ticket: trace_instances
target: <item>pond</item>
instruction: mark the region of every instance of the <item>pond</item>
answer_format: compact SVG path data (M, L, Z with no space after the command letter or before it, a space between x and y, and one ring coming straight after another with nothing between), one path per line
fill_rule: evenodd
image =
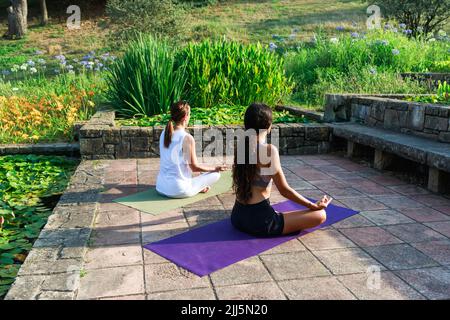
M68 183L80 160L65 157L26 155L0 157L0 300L4 297L13 283L21 265L23 263L51 213Z

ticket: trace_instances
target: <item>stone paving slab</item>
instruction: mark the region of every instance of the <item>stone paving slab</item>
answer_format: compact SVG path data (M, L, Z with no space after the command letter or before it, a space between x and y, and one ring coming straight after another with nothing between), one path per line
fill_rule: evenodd
M398 211L412 219L416 220L415 221L423 223L424 222L428 222L445 221L450 220L450 216L437 210L429 208L424 209L422 208L414 208L410 209L398 209Z
M450 237L450 221L446 221L444 222L436 222L424 223L424 225L425 225L440 233L448 238Z
M239 262L238 262L214 273L210 276L212 283L215 287L225 286L241 284L245 284L268 281L272 281L272 278L268 271L263 264L261 260L257 257L252 257Z
M341 283L334 277L316 277L307 279L288 281L281 281L279 284L290 300L356 300L355 296Z
M207 288L211 286L210 282L208 277L199 277L171 263L165 263L161 264L153 264L145 265L145 269L146 289L148 293L162 292L166 291L183 290L198 288Z
M396 274L408 283L422 294L429 299L450 299L450 269L443 267L436 267L434 268L428 268L409 270L397 271Z
M375 211L364 211L360 212L360 214L377 225L377 226L390 225L409 223L413 223L415 221L410 218L399 212L394 210L377 210Z
M6 299L107 299L118 300L167 299L379 299L450 299L450 197L434 194L373 169L333 154L309 156L283 156L282 161L288 181L304 196L318 198L326 193L336 197L333 203L363 212L338 223L285 243L272 249L201 278L179 267L141 246L228 217L234 202L234 195L230 192L158 216L154 216L111 202L116 198L144 190L155 183L160 159L104 160L83 162L73 177L67 191L23 265ZM284 199L275 188L271 200L275 203Z
M366 251L385 266L391 270L409 269L429 267L438 265L438 263L426 255L411 246L407 244L392 244L394 245L389 245L366 248Z
M88 270L84 276L80 280L80 288L77 299L81 300L105 297L110 297L135 294L142 294L145 292L144 287L143 266L139 265L137 266L130 266L110 268L102 269Z
M258 283L238 285L225 287L220 287L216 289L218 299L223 300L287 300L286 296L275 282L261 282L263 283Z
M385 269L385 267L379 263L366 253L366 252L359 248L345 248L347 249L342 249L318 251L314 253L323 264L335 275L339 275L357 273L363 273L367 272L368 268L375 266L381 270Z
M265 255L261 256L262 261L269 271L273 276L275 280L284 280L306 278L310 277L330 275L330 271L313 255L309 252L304 251L300 252L296 252L279 254Z
M397 243L401 243L403 241L396 237L379 227L359 227L346 229L341 230L341 232L359 246L362 247L375 246L391 244Z
M342 229L359 227L363 227L374 226L375 224L366 218L362 215L355 215L353 216L348 218L344 220L338 222L332 225L334 228L338 229Z
M216 300L216 297L212 288L196 288L198 289L181 290L165 292L156 293L152 293L147 295L147 300Z
M428 241L416 243L412 243L411 245L429 257L443 265L450 265L450 242L449 238L444 240L440 240Z
M86 270L108 268L118 267L122 266L139 265L143 265L143 249L140 243L138 244L130 244L113 246L95 247L90 247L86 254L83 268Z
M356 247L356 244L350 240L337 230L329 229L327 230L318 230L312 233L306 235L300 238L300 240L309 250L313 251L320 250L335 249L351 247Z
M386 226L385 229L392 234L404 241L410 243L426 241L434 240L438 240L445 239L445 237L437 232L428 227L418 223L414 223L410 224L402 224L391 226Z
M425 297L412 288L393 273L388 271L379 272L379 278L377 275L371 279L365 274L353 274L341 276L338 277L339 281L351 291L358 299L369 300L399 300L408 299L421 300Z

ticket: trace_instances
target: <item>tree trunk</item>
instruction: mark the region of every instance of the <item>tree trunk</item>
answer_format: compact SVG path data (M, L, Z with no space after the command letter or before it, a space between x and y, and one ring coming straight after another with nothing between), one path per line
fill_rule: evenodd
M40 0L41 14L41 23L42 25L46 25L48 22L48 13L47 9L46 0Z
M4 37L11 39L19 39L23 37L27 32L27 17L28 13L27 0L10 0L11 6L7 8L8 16L8 30Z

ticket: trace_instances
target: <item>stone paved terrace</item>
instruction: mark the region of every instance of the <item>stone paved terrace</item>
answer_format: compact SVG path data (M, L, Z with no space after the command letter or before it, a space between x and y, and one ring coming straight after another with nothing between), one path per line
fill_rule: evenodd
M155 183L160 159L105 160L95 161L97 168L104 170L104 190L101 195L94 227L84 259L79 289L74 298L81 299L450 299L450 199L430 192L339 156L329 154L310 156L285 156L281 158L290 185L304 195L316 198L326 193L335 198L335 204L361 211L361 213L331 226L286 243L268 251L201 278L177 267L172 263L141 247L146 243L166 238L189 229L229 216L234 199L231 192L217 196L178 210L154 216L111 202L112 199L140 191ZM371 289L366 285L369 266L378 266L381 271L380 289ZM274 190L272 202L279 202L283 198ZM59 282L58 276L50 276L47 281Z

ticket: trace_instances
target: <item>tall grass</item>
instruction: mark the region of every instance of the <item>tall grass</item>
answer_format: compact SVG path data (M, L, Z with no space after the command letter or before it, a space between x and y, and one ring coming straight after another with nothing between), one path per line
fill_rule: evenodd
M255 101L262 101L269 104L277 103L285 96L290 94L292 87L290 79L285 75L283 58L271 52L259 44L244 45L236 42L229 42L224 40L212 42L208 40L197 44L192 42L180 53L178 59L186 63L188 80L187 85L187 90L189 102L196 107L210 107L218 104L247 105Z
M293 77L296 83L295 96L298 101L309 104L320 105L326 92L403 93L420 93L425 90L415 82L404 80L397 75L402 72L422 72L433 71L436 65L436 61L447 61L450 48L449 42L439 41L411 40L399 33L378 31L379 32L370 32L363 36L357 34L340 36L331 40L319 34L314 43L304 43L294 52L288 53L286 59L287 74Z
M149 116L167 112L172 102L178 100L182 97L183 91L186 81L185 68L183 64L177 64L172 47L164 40L157 39L149 35L140 35L137 39L129 44L122 58L118 59L116 63L111 66L111 70L106 79L109 89L107 94L109 99L113 104L120 115L126 116L145 115Z

